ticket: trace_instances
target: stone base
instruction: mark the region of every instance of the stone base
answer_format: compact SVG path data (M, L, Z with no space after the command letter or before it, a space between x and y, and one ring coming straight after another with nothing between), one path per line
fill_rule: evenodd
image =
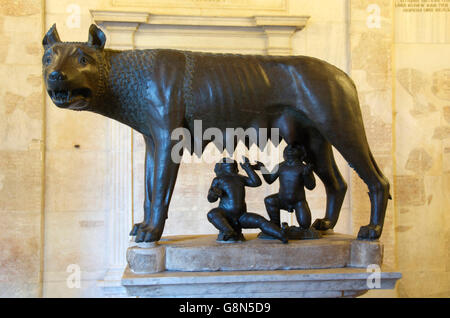
M129 296L139 297L222 298L299 298L318 297L325 298L348 297L357 297L367 292L369 288L368 281L372 282L370 276L374 273L368 273L365 269L357 268L302 270L252 271L193 272L171 272L167 271L160 273L141 275L133 273L127 266L122 279L122 284L126 289ZM393 289L401 274L383 268L379 274L380 283L377 287L381 289Z
M126 289L129 296L144 297L310 297L354 297L364 294L369 288L368 277L377 274L381 284L376 288L390 289L395 287L395 282L401 277L400 273L383 271L375 274L366 266L374 264L381 266L383 254L383 246L380 242L360 241L348 235L336 234L324 235L321 239L311 240L294 240L284 245L280 241L258 239L255 234L247 234L242 242L222 244L216 241L216 235L185 236L167 237L156 243L145 245L133 243L127 251L128 266L122 278L122 284Z
M146 247L140 247L135 244L127 250L127 259L131 271L135 273L153 273L165 271L183 271L187 272L198 271L229 271L315 269L325 268L366 267L371 264L381 265L383 250L383 246L379 242L361 241L357 240L351 236L339 234L324 235L322 239L310 240L291 240L287 245L275 240L256 239L256 234L246 234L246 241L226 244L216 242L216 235L183 236L167 237L152 246Z
M130 267L134 273L148 273L161 272L165 270L165 248L153 242L153 246L140 247L138 243L134 246L130 246L127 250L127 261Z

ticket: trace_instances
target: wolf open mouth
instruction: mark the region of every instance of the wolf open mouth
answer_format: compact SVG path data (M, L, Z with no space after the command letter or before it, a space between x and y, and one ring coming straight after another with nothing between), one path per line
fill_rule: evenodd
M48 93L55 105L59 107L66 107L71 108L72 105L74 107L78 106L83 107L83 105L77 105L80 103L75 103L81 101L88 102L88 100L91 96L91 91L86 88L77 89L71 90L67 89L55 90L48 90ZM86 103L81 103L84 104Z

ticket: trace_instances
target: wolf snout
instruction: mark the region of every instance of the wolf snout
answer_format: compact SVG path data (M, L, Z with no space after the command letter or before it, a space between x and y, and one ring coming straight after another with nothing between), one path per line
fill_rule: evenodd
M67 80L67 77L63 72L59 71L54 71L50 73L48 77L49 81L62 81Z

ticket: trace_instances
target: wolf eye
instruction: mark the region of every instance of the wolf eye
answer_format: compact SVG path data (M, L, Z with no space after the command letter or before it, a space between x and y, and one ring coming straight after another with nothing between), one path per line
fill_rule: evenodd
M87 57L83 56L82 55L79 59L79 63L83 65L87 65L89 61L88 61Z
M49 65L52 61L52 57L53 56L49 55L45 57L44 58L44 64Z

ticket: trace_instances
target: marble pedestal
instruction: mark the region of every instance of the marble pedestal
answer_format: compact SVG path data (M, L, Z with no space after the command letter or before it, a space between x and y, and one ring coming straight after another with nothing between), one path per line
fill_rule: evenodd
M246 242L229 244L216 242L216 235L166 237L157 243L143 245L132 243L127 252L128 265L122 278L122 284L126 289L129 296L148 297L353 297L364 294L369 288L393 289L401 274L382 267L383 246L380 242L359 241L348 235L332 234L317 240L290 241L287 245L275 240L265 240L257 239L255 234L246 234Z

